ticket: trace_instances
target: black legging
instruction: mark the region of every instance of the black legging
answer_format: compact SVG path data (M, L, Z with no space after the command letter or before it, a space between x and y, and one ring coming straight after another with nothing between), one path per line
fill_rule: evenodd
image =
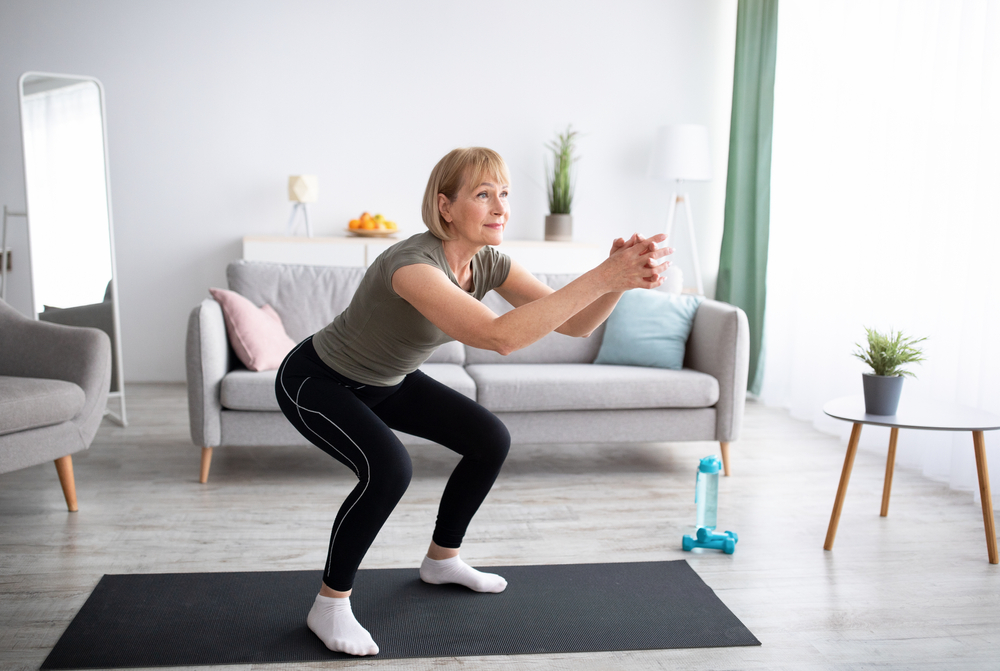
M328 587L342 592L351 589L357 569L372 542L408 486L413 471L408 453L391 429L426 438L463 455L447 483L440 504L432 541L444 548L459 548L471 520L494 483L509 449L510 435L500 419L474 401L416 370L391 388L364 385L338 374L317 356L310 337L295 347L278 369L275 388L281 411L306 438L352 470L360 481L343 503L334 522L323 581Z

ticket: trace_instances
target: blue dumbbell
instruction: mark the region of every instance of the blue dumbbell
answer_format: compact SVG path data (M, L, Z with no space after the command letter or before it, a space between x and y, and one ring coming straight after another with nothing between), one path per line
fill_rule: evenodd
M682 550L689 551L696 547L711 549L720 549L726 554L734 554L738 540L738 536L735 532L727 531L720 533L707 528L702 527L697 530L696 537L685 535L682 540Z

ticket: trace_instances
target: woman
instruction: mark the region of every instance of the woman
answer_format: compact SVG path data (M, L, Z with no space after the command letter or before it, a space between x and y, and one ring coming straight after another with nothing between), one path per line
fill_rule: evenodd
M672 252L655 246L666 237L615 239L609 259L556 292L493 247L501 243L508 218L508 168L497 153L480 147L450 151L433 169L425 192L422 215L429 230L390 247L370 266L348 308L329 325L295 347L277 371L276 394L283 413L305 437L352 470L360 481L341 507L334 522L322 586L307 619L308 626L330 649L356 655L376 655L379 647L353 616L349 601L355 573L371 543L408 486L411 474L410 457L391 429L427 438L462 455L444 490L431 543L420 568L420 579L432 584L457 583L479 592L500 592L507 586L503 577L475 570L459 559L459 549L468 524L493 485L509 449L509 435L503 424L482 406L417 370L439 345L452 340L505 355L533 343L552 331L585 338L607 318L625 289L658 287L663 280L655 260ZM516 308L499 317L479 302L493 288Z

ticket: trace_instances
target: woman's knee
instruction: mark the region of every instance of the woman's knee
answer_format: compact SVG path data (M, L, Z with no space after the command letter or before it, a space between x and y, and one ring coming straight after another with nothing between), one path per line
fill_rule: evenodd
M505 425L498 419L494 417L492 422L486 424L487 430L483 432L480 443L481 459L494 464L499 468L504 462L508 454L511 442L509 431Z
M412 477L412 463L404 448L389 458L380 459L374 463L369 465L369 487L380 495L391 498L400 499L407 489Z

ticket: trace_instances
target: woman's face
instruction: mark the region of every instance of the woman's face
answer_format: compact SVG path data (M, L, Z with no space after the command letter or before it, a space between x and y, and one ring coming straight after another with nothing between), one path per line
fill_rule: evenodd
M479 245L499 245L503 240L503 231L509 218L508 193L508 185L500 183L498 177L486 177L484 181L474 185L465 181L454 202L449 201L443 194L439 194L439 208L443 219L449 223L449 231L460 239Z

